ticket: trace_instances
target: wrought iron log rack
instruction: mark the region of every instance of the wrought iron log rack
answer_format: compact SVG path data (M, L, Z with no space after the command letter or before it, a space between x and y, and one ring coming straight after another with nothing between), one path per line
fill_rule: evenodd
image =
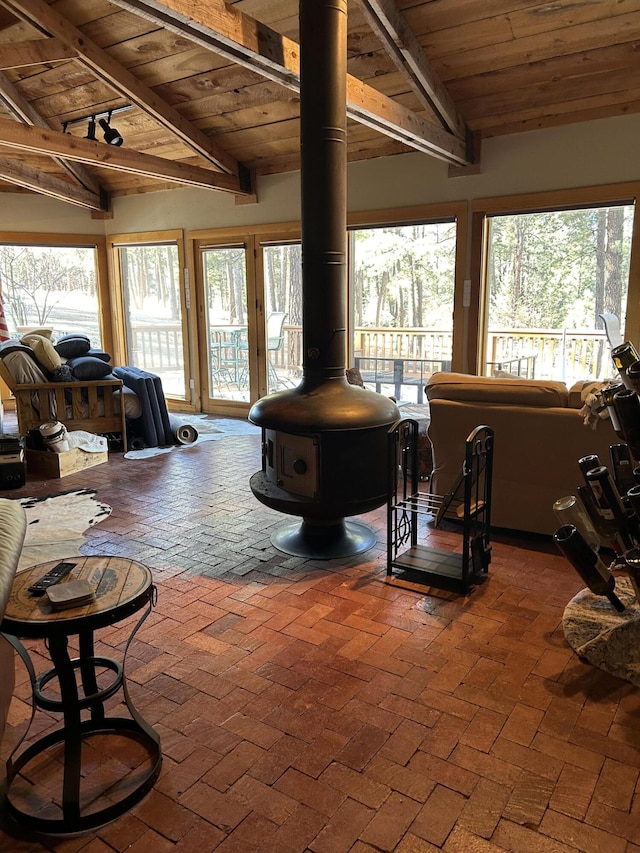
M494 433L490 427L482 425L475 428L466 439L461 470L452 489L445 495L440 496L419 490L420 482L418 471L418 422L407 417L395 423L389 431L389 494L387 510L387 577L465 594L476 584L485 580L491 557L490 532L491 502ZM459 554L418 543L422 518L424 526L430 523L436 529L446 518L462 524L462 549Z

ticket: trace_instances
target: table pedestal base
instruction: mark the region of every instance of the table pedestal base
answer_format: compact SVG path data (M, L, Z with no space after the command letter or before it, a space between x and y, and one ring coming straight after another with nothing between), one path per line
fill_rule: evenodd
M92 811L82 809L79 802L62 803L62 816L58 818L39 815L21 808L11 800L11 786L18 774L39 755L57 744L65 743L67 734L64 729L57 730L41 738L22 752L19 757L7 765L7 776L5 787L7 813L16 821L34 830L49 833L71 833L88 831L115 819L123 814L144 797L153 786L159 775L162 761L159 737L149 734L149 727L145 724L146 732L135 719L114 717L98 722L87 720L80 724L80 748L90 736L118 735L132 738L141 743L149 757L149 766L141 778L136 780L135 787L131 790L131 780L121 783L127 792L121 799L103 808ZM109 790L109 797L117 796L119 786L117 781ZM71 772L80 774L81 767L71 768ZM47 810L51 811L54 806L50 805ZM37 810L42 811L42 803Z

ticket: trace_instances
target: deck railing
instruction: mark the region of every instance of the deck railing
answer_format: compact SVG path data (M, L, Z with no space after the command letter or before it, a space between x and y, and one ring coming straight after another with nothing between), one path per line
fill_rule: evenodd
M497 369L541 379L561 379L570 384L581 378L605 379L613 375L608 343L604 331L553 329L504 329L488 333L487 362L484 372L488 374ZM411 328L356 328L354 335L353 358L402 359L409 362L418 361L451 364L452 332L448 330ZM134 347L137 365L150 370L160 367L182 367L182 331L178 324L137 326L134 331ZM303 353L302 330L300 326L285 325L283 346L269 355L275 370L286 372L290 377L302 376Z

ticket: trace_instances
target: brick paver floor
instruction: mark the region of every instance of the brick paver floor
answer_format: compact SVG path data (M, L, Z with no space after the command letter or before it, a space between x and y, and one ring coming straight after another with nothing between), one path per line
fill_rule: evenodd
M26 487L3 494L11 499L91 486L114 509L110 518L88 531L85 553L127 555L151 567L158 590L157 606L130 646L127 671L133 702L162 735L163 768L155 789L126 815L95 831L73 838L40 837L4 819L0 825L0 851L87 851L265 853L373 851L472 853L573 853L629 853L640 850L640 802L637 797L640 762L640 698L637 689L581 662L565 643L561 623L564 605L583 584L549 540L495 535L489 579L466 597L385 582L385 508L360 517L378 532L378 544L364 555L344 560L316 561L287 556L270 545L270 532L287 519L256 501L249 488L249 476L260 468L260 436L228 436L146 460L128 460L114 453L107 464L53 482L29 478ZM88 763L89 791L97 790L108 769L135 774L134 760L125 750L105 756L96 745ZM29 687L21 664L3 756L28 719ZM127 623L100 632L101 647L123 649L130 628ZM458 529L430 531L430 543L449 550L461 547ZM42 766L40 796L60 801ZM41 734L53 721L40 711L30 734ZM47 663L37 643L30 643L37 667Z

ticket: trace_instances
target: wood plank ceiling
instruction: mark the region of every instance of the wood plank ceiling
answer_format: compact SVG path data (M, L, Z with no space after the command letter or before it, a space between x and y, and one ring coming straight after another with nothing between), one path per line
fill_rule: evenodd
M257 176L299 169L298 0L75 0L0 0L0 191L21 189L53 196L95 211L108 211L111 197L189 184L250 197ZM635 112L640 109L640 0L559 0L543 3L527 0L348 0L348 160L370 159L416 150L468 169L481 158L481 138ZM87 139L88 117L104 120L110 117L124 139L123 146L106 145L99 125L95 140Z

